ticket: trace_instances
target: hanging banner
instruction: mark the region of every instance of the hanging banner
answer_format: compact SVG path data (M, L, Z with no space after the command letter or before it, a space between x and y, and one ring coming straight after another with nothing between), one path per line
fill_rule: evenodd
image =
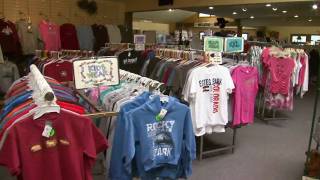
M204 39L204 51L217 52L223 52L223 50L224 38L222 37L210 37L206 36Z
M229 37L225 38L225 43L224 43L225 45L224 52L230 53L237 52L243 52L244 50L244 39L241 37Z
M119 71L118 62L116 57L105 57L107 58L92 59L78 60L74 62L73 63L75 81L75 85L76 89L94 88L103 85L115 85L119 84Z

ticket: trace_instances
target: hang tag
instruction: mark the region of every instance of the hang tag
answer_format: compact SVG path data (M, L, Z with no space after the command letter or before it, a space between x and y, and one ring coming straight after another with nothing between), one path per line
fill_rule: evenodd
M162 96L161 98L160 96L160 100L162 103L166 103L169 102L169 97L167 96Z
M43 136L47 138L51 137L55 135L55 131L52 126L52 123L49 121L47 121L43 131L42 133L42 137Z
M167 113L167 110L165 109L161 109L160 113L156 116L156 120L159 121L163 120L163 119Z
M219 65L222 64L222 53L220 52L209 52L209 62L215 65Z

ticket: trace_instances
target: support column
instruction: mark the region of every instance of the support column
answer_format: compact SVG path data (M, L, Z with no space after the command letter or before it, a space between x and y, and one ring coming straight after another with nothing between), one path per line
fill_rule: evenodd
M133 43L133 12L126 12L125 15L125 26L124 24L126 32L125 35L124 42L129 43Z

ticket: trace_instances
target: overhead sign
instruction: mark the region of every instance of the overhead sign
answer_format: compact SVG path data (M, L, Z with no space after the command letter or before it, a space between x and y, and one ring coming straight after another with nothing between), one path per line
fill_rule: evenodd
M204 40L204 51L219 52L223 52L223 50L224 38L222 37L205 37Z
M244 50L244 39L241 37L229 37L225 38L225 45L224 52L230 53L237 52L243 52Z
M119 84L119 71L118 62L116 57L105 57L107 58L91 59L79 60L74 62L73 64L75 81L75 85L76 89L80 89L91 88L97 87L101 85L115 85Z

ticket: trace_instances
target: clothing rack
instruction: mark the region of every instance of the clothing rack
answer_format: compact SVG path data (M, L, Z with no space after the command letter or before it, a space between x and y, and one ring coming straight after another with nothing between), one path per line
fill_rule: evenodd
M36 50L35 53L36 56L42 58L44 57L55 58L59 59L57 58L64 56L75 56L86 57L90 57L94 56L94 51L80 50L68 50L54 51L40 50Z

